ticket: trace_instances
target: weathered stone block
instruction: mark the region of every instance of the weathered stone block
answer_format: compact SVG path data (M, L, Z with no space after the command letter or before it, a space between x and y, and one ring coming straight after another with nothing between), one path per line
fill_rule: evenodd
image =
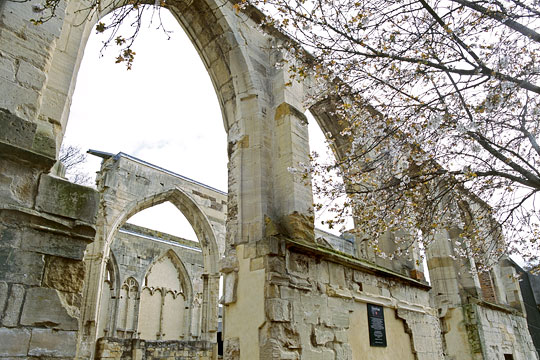
M336 358L336 353L331 349L327 348L323 348L322 353L322 360L334 360L339 359L341 358Z
M352 352L351 348L349 344L334 344L334 349L336 357L336 359L345 360L351 360L352 358Z
M362 289L362 291L368 294L376 295L380 295L381 293L381 288L375 285L363 284Z
M285 260L283 257L279 256L268 256L267 258L267 262L268 266L267 271L272 272L274 272L280 274L286 274L286 269Z
M298 353L293 351L289 351L281 350L279 354L279 359L282 360L297 360L300 358Z
M48 257L46 263L45 269L44 284L46 286L62 291L74 293L78 293L82 292L85 270L84 263L81 261L55 257Z
M258 257L260 258L251 259L250 264L250 271L255 271L259 270L264 269L264 258L262 257Z
M347 343L348 340L347 331L343 330L338 330L334 332L335 338L334 340L339 343Z
M7 2L4 7L3 10L2 24L7 28L22 33L28 42L36 48L36 51L41 49L38 39L32 35L39 32L39 40L42 41L52 42L54 38L60 35L62 24L62 16L56 16L52 17L51 21L47 21L38 27L36 26L30 26L29 19L36 18L35 3L31 2L20 4ZM65 10L65 4L60 2L55 14L62 14ZM46 10L43 14L44 16L48 15Z
M5 80L12 82L15 80L15 60L12 58L5 57L1 55L0 56L0 78L2 78Z
M346 328L350 327L349 326L349 305L348 300L337 298L328 297L328 306L330 317L323 323L329 327Z
M43 255L32 252L22 251L18 249L8 248L0 248L0 281L5 281L9 283L19 283L27 285L39 285L42 277L44 264Z
M234 360L239 360L240 358L240 347L239 338L232 338L228 339L225 339L224 344L224 357L225 359Z
M0 109L0 127L2 130L0 133L0 142L4 142L21 148L31 149L34 139L37 127L36 124L22 119L12 114L4 109Z
M0 281L0 319L2 318L3 314L3 310L5 306L8 296L8 292L9 288L7 283L3 281Z
M270 320L278 322L286 322L290 321L290 316L289 301L280 299L268 299L266 302L267 315Z
M317 280L322 283L326 284L330 282L330 277L329 273L328 262L324 261L321 261L317 266Z
M0 356L15 357L22 357L28 355L28 348L30 340L30 331L26 329L22 328L14 328L16 329L8 328L0 328Z
M28 355L44 357L57 357L74 358L76 351L76 347L77 333L74 331L61 331L50 329L32 329L32 335L29 347Z
M67 181L47 175L42 175L39 186L38 193L36 200L36 208L41 211L69 218L80 220L91 224L95 223L99 201L99 195L97 191L91 188L71 183Z
M302 214L296 211L293 212L293 213L286 216L283 221L283 224L287 232L287 235L294 239L299 239L303 241L315 241L314 226L314 217L309 215Z
M45 75L43 72L27 62L21 61L19 65L16 77L19 82L23 85L36 89L40 89L45 79Z
M6 227L0 225L0 247L8 247L17 248L20 246L21 238L21 233L17 229Z
M314 288L312 284L309 280L302 278L294 276L290 276L290 286L291 286L298 289L307 290L311 290Z
M21 317L21 324L29 326L47 326L55 329L68 330L77 330L78 326L78 322L76 318L72 316L68 313L67 304L63 304L60 299L56 290L47 288L30 288L27 292Z
M353 281L357 282L358 283L364 283L366 280L366 275L361 272L357 270L353 270Z
M11 290L9 296L7 300L7 305L2 319L2 323L4 326L13 327L18 325L19 317L24 296L25 291L23 286L19 284L15 284L11 286Z
M307 276L309 271L309 259L307 255L293 252L290 252L288 258L288 270L295 273L296 275L303 276Z
M236 272L231 272L224 275L224 283L223 304L227 305L236 302L237 294L237 285L238 281L237 278L238 276Z
M313 330L313 337L317 345L323 345L334 340L334 332L330 329L320 326L316 326Z
M345 288L343 288L335 287L331 285L327 285L326 287L326 291L327 295L331 297L335 297L347 299L352 299L352 294L350 290Z
M345 279L345 275L343 266L333 263L328 263L329 269L330 283L335 286L340 286L338 287L346 288L347 286Z
M304 304L301 306L293 306L293 313L295 321L300 322L307 324L311 324L315 325L319 323L319 318L320 306L312 304L305 306Z
M49 255L53 255L73 259L82 260L86 246L89 244L84 240L56 234L51 232L43 231L29 230L24 233L21 245L21 249Z
M223 257L220 261L220 271L224 273L228 273L234 271L238 271L239 266L238 261L238 259L235 251L231 251L227 256Z

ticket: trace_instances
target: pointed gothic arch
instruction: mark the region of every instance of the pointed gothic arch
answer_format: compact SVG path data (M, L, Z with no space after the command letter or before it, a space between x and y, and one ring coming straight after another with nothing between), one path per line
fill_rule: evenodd
M140 338L147 340L169 340L190 339L193 303L193 289L192 280L182 261L174 251L169 249L153 262L148 268L144 278L139 309L139 322L137 328ZM158 305L157 297L160 297L159 306Z
M142 287L138 293L140 297L136 302L136 307L125 305L126 309L132 309L137 313L134 317L122 312L123 307L122 299L134 299L121 289L118 299L115 334L119 337L128 338L134 336L148 336L155 340L170 336L175 339L185 336L191 339L212 339L216 336L217 326L217 298L213 298L210 294L218 294L219 280L218 260L220 256L214 228L216 220L211 221L205 213L206 209L185 191L175 184L167 190L155 193L151 187L146 188L147 193L135 191L128 196L126 192L121 198L109 197L102 204L102 211L110 215L110 223L99 232L97 242L92 251L98 251L106 256L112 254L111 245L123 224L133 215L143 210L168 201L175 205L192 226L198 238L202 253L203 270L202 289L199 295L209 299L193 312L193 302L194 294L189 275L181 261L174 252L167 252L159 258L169 257L182 278L186 279L183 284L185 297L182 297L182 304L189 304L189 309L183 311L182 330L175 329L175 322L169 327L167 322L147 322L155 318L157 314L139 312L139 306L156 309L162 309L162 303L178 303L177 293L168 291L163 288ZM141 316L141 321L149 324L146 328L141 330L138 326L137 316ZM89 286L87 291L95 291L98 295L103 291L97 286L102 286L101 282L93 288ZM99 270L102 276L106 275L106 264L101 263ZM102 316L98 314L101 310L101 305L92 308L97 312L94 316L101 320ZM152 299L155 303L144 305L148 299ZM157 302L156 294L160 295L163 299ZM172 184L179 180L172 178ZM113 162L119 159L110 158ZM128 321L121 322L125 317ZM122 178L128 183L128 178ZM97 328L101 327L98 321ZM139 280L144 282L144 277Z
M148 276L150 275L156 264L162 262L165 258L169 258L177 271L178 275L178 279L181 286L181 291L186 301L190 302L193 300L194 294L192 280L190 275L186 268L184 262L180 258L176 252L171 249L169 249L160 256L154 261L150 265L145 273L143 287L152 287L152 284L147 282Z
M219 256L219 252L215 233L210 221L205 213L193 198L184 191L177 187L159 193L149 195L140 199L134 199L125 205L125 209L116 219L106 237L106 254L110 249L110 245L114 239L119 228L131 217L137 213L149 208L168 201L175 205L186 218L194 230L203 252L203 259L205 272L212 274L219 272L218 266Z
M200 1L182 1L174 2L166 7L182 27L200 56L215 89L222 113L224 127L227 132L236 121L241 121L235 103L237 95L244 93L261 81L251 76L256 73L244 46L239 46L242 42L241 35L233 18L237 15L231 6L225 6L216 0L202 0ZM56 140L57 156L68 121L69 110L78 72L88 39L98 21L126 3L115 0L101 1L101 12L95 13L89 18L85 2L68 2L60 36L66 42L56 47L52 53L48 77L42 91L41 105L36 112L36 118L47 119L57 127L52 132Z

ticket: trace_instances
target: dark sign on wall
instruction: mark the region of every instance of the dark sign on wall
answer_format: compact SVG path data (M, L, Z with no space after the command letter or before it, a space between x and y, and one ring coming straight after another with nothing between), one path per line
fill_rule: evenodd
M384 316L384 307L377 305L367 304L368 319L369 333L370 346L382 347L386 347L387 345Z

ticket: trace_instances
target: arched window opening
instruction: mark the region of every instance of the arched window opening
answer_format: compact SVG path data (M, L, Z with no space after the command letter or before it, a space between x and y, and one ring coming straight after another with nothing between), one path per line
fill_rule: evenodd
M370 149L364 149L361 141L345 139L349 130L344 130L342 135L334 134L337 138L325 135L309 110L306 114L309 124L310 146L314 160L310 171L312 175L316 221L315 226L323 229L316 231L317 240L321 239L336 250L374 262L382 266L418 279L423 279L424 273L418 242L418 234L407 232L400 228L388 228L380 227L372 221L378 214L379 207L375 206L377 195L369 192L378 181L369 167L365 168L362 161L357 160L360 153L363 159L371 155ZM331 115L317 113L322 121L322 126L332 126L332 121L336 121ZM374 238L370 229L375 229L378 235Z
M102 154L126 154L166 176L180 174L179 178L189 178L217 189L227 189L227 142L223 129L222 113L214 87L201 58L176 18L166 9L162 9L160 16L167 31L173 33L169 41L161 30L148 31L157 26L143 23L134 47L137 54L132 70L128 71L121 65L115 64L115 49L104 52L104 58L99 59L103 38L92 32L85 49L71 106L69 120L65 135L66 145L74 144L85 152L88 148ZM158 310L161 314L178 313L180 308L185 315L178 321L168 322L173 316L165 317L156 329L146 329L144 334L152 334L148 339L173 340L199 340L202 326L200 320L208 309L192 309L193 299L203 299L202 274L206 271L215 274L218 256L215 235L209 236L212 227L204 215L187 213L177 201L170 201L144 209L127 219L121 218L105 235L103 253L115 257L117 261L114 273L106 269L99 280L100 304L95 310L98 314L97 337L141 338L138 316L153 318ZM184 279L193 278L181 286L166 285L158 286L153 282L156 269L146 274L149 267L163 254L171 251L176 253L184 267ZM87 173L95 173L100 167L100 157L89 157L85 168ZM142 297L154 299L156 294L162 295L161 301L144 305L147 311L139 311ZM217 209L227 203L221 198L213 205ZM193 212L199 204L189 204L186 209ZM125 23L129 25L134 19L126 18ZM155 181L136 178L135 181ZM187 291L187 285L196 289ZM100 20L107 23L107 18Z
M126 279L120 289L116 310L116 324L113 336L121 338L139 338L147 340L189 340L198 338L200 311L193 312L193 291L200 295L204 292L202 276L204 272L204 264L201 246L198 241L188 240L184 237L198 238L189 223L176 206L168 201L143 210L128 219L126 223L119 229L110 246L111 255L117 257L120 276ZM174 224L184 223L184 229L160 227L161 220L168 217L168 222L173 216L182 218ZM166 232L179 232L185 236L177 237ZM105 279L112 277L107 268ZM160 207L162 211L153 212L152 210ZM152 230L139 225L153 226ZM193 332L191 328L191 323L196 323ZM191 235L185 235L187 227ZM142 288L138 287L139 282L143 284ZM164 215L172 210L173 214ZM104 331L101 336L108 336ZM144 216L145 211L151 213ZM183 262L181 257L188 261Z
M307 110L305 114L308 119L309 143L312 159L314 166L311 171L313 188L313 193L315 208L315 218L316 238L339 251L351 254L356 256L355 239L355 235L351 231L354 227L353 217L347 211L341 212L345 209L344 204L347 200L344 191L344 181L334 154L331 149L327 138L311 113ZM326 171L326 167L333 167L332 171Z
M136 52L133 68L127 72L123 64L115 64L117 47L111 46L101 53L102 45L106 35L92 33L87 43L78 75L63 146L73 145L85 152L90 148L115 154L122 152L220 189L227 189L227 172L226 137L223 130L221 110L207 71L192 43L169 10L161 9L160 16L165 28L170 33L170 38L159 28L155 18L150 22L151 12L145 17L133 48ZM99 168L101 159L89 156L83 170L89 174L94 174ZM129 26L136 18L127 17L119 33L130 33ZM110 23L110 18L106 17L101 22ZM201 144L213 145L202 148Z

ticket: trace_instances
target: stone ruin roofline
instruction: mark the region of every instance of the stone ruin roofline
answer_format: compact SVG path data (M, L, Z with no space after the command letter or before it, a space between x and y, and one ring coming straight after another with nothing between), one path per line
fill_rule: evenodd
M141 237L151 241L156 241L198 252L202 252L201 247L199 242L176 236L168 233L153 229L140 226L126 222L119 230L119 232L134 236Z
M203 187L218 193L226 196L227 192L220 190L198 181L192 179L174 172L153 164L128 154L121 152L115 155L111 153L101 151L92 149L88 149L87 153L105 159L114 158L112 159L117 160L122 157L126 158L157 170L168 174L186 181Z

